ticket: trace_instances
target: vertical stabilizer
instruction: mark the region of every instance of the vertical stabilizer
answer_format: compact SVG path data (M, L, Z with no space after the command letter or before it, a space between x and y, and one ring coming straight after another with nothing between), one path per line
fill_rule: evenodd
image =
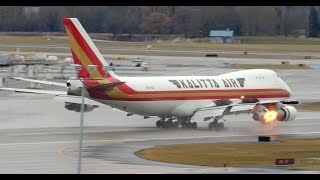
M64 25L65 25L69 43L74 61L74 63L82 66L82 70L79 70L78 77L87 78L93 78L98 79L112 77L117 76L111 71L104 70L103 66L108 66L108 64L105 60L102 55L94 44L92 40L78 20L77 18L64 18ZM88 70L88 65L97 65L97 69L90 74Z

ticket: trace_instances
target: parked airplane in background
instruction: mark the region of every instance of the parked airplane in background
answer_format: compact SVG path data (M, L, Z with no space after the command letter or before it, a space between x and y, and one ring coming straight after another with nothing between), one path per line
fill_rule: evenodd
M10 88L0 88L4 90L50 94L65 98L66 103L65 107L70 110L80 111L81 96L81 88L84 83L86 90L85 97L86 111L90 111L101 104L105 104L126 112L128 116L135 114L144 116L146 118L152 116L157 116L161 119L156 122L156 126L165 128L182 126L184 128L197 128L196 118L192 117L200 116L204 117L204 121L212 121L208 124L209 129L219 129L223 127L223 123L218 121L224 116L227 115L243 113L252 113L254 120L264 123L270 123L276 121L287 121L295 119L297 111L293 106L289 106L282 102L291 97L291 90L282 79L280 79L274 71L261 69L237 71L216 76L174 76L152 77L119 77L112 71L108 71L108 64L96 47L80 23L77 18L65 18L64 22L74 62L74 63L82 66L82 70L78 71L78 78L70 78L67 83L67 92ZM42 83L50 83L46 81L19 78L23 80ZM89 65L96 65L97 69L92 71L88 69ZM64 85L59 82L54 85Z

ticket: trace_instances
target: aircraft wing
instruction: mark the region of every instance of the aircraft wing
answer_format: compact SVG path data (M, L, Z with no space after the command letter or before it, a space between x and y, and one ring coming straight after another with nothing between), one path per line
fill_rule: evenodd
M70 103L81 104L82 101L81 96L67 95L57 95L59 96L55 96L54 99L58 101L68 102ZM107 105L106 105L97 101L90 99L85 97L84 100L84 104L88 105L92 105L99 106L99 107L104 105L105 106L109 106ZM129 113L115 108L109 107L114 111L120 112L125 114Z
M82 98L81 100L81 96L79 96L67 95L67 92L65 91L47 90L31 89L13 88L0 88L0 90L10 91L26 93L42 94L46 94L53 95L56 97L53 99L57 100L72 103L81 104ZM98 106L105 105L101 103L85 97L84 102L88 105L94 105Z
M57 86L66 87L66 83L62 83L49 81L41 80L28 79L19 77L10 77L13 79L25 81L44 84L50 85L54 85Z
M205 107L197 109L194 114L193 116L200 116L209 117L222 116L230 114L240 112L238 113L244 112L248 112L255 107L257 103L244 103L242 104L234 104L218 106Z
M67 95L59 95L54 97L55 100L67 102L72 103L81 104L82 102L82 98L81 96ZM84 104L91 105L100 106L105 105L97 101L90 99L86 97L84 99Z
M244 103L239 99L225 99L223 100L219 100L206 106L196 109L193 116L197 116L210 117L222 116L230 114L244 113L248 113L253 109L254 109L257 104L261 104L276 103L280 101L276 100L257 100L257 102L245 103Z
M28 89L16 88L0 88L0 90L11 91L19 92L28 93L43 94L58 95L66 95L67 93L66 91L62 91L50 90L32 89Z

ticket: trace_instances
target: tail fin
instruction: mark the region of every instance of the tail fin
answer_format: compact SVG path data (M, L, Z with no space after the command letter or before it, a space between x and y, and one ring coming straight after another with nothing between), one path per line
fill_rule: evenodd
M105 60L102 55L97 48L77 18L64 18L64 25L65 25L69 43L74 61L74 63L82 66L82 70L78 71L78 77L89 78L104 78L106 77L117 76L111 71L104 70L103 66L108 66L108 64ZM97 69L90 74L88 70L88 65L97 65Z

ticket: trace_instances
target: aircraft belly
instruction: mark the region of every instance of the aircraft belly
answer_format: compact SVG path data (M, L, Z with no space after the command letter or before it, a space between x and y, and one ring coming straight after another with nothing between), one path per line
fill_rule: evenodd
M134 102L128 101L105 100L99 100L99 102L103 103L117 109L135 114L137 114L145 116L171 116L171 110L183 103L180 101L160 101L156 102L152 101L138 101Z
M145 116L169 116L184 117L192 115L195 109L202 106L209 104L210 100L195 101L185 100L184 102L183 100L177 101L156 101L158 102L150 101L137 101L133 102L129 101L101 100L98 101L100 102L123 111L124 111Z

